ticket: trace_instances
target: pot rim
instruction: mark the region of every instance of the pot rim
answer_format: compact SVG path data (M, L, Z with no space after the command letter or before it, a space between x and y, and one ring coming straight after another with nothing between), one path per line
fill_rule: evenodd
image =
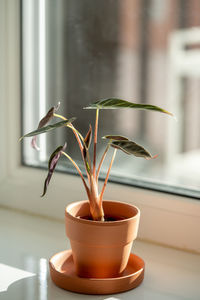
M126 202L111 200L105 200L102 202L109 202L116 203L133 207L136 211L136 213L134 216L125 218L125 219L113 221L97 221L93 220L81 219L80 217L76 217L70 214L69 209L70 209L74 206L80 203L89 203L89 200L83 200L79 201L73 202L67 205L65 209L65 216L71 219L72 220L80 222L84 224L89 224L95 226L95 225L106 226L115 226L120 225L124 223L129 222L132 220L137 219L139 216L140 218L140 209L134 205Z

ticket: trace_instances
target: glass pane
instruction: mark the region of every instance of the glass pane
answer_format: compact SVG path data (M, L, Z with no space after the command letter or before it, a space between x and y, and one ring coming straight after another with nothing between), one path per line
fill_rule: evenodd
M48 109L60 101L61 105L58 113L68 118L76 116L75 127L85 136L90 124L95 125L95 111L81 109L98 99L115 97L138 103L147 103L160 106L174 113L178 121L158 112L130 110L108 110L100 111L98 155L99 161L107 143L100 138L107 134L117 134L126 136L147 149L153 154L159 154L158 158L149 161L128 155L118 150L112 170L111 179L119 182L164 190L199 197L200 175L200 135L198 129L200 125L200 84L200 1L195 1L123 0L86 0L82 1L70 0L22 0L22 61L23 69L22 76L23 98L23 134L37 128L38 122ZM67 151L81 167L81 157L77 143L70 129L62 128L54 132L43 135L38 140L42 151L37 152L30 148L30 138L23 142L23 160L25 164L37 166L46 166L49 156L57 146L62 145L67 141ZM59 163L59 169L74 172L73 167L66 159ZM113 150L110 150L102 169L102 176L105 175Z

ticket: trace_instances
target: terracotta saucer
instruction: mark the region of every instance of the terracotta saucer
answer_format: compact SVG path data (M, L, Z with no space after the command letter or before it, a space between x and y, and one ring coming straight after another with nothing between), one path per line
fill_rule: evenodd
M138 286L142 281L144 277L144 271L145 265L143 260L138 256L131 254L129 260L127 267L123 273L122 276L113 278L84 278L77 276L75 272L75 268L74 264L71 250L66 250L56 254L51 258L49 262L50 270L50 274L52 279L55 284L61 288L71 291L79 293L100 295L103 294L110 294L117 293L129 290L134 288Z

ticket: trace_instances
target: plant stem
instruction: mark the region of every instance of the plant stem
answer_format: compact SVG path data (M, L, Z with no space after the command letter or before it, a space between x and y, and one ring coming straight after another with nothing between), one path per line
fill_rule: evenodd
M77 140L82 156L82 158L84 162L86 172L88 179L89 183L90 181L90 176L89 176L87 168L86 163L83 152L83 150L84 146L83 148L82 142L83 142L84 144L84 139L80 132L76 129L74 127L72 124L68 125L67 126L67 127L71 128ZM89 153L86 147L85 148L86 148L86 152L89 164L90 170L91 168L91 163L89 155ZM63 119L63 120L67 120L64 116L57 114L54 113L54 117L57 117ZM82 141L81 143L81 139Z
M100 202L99 198L98 189L98 185L96 180L93 176L93 174L91 174L90 193L90 200L89 198L90 204L90 212L93 219L93 220L100 221L104 221L104 213L102 205Z
M64 116L57 114L54 113L54 115L53 113L54 117L57 117L64 120L67 120Z
M96 120L95 125L94 140L94 146L93 161L93 175L95 178L96 168L96 155L97 141L98 125L99 113L99 109L96 109Z
M107 146L103 154L100 162L97 170L96 177L96 181L98 181L98 179L101 167L107 153L109 149L110 145L111 144L107 144Z
M83 146L81 141L82 139L82 142L84 140L81 134L76 130L72 124L68 125L68 127L72 129L79 145L79 147L82 153L83 150ZM54 117L56 117L60 118L64 120L66 120L68 119L63 116L58 114L55 114L54 112ZM79 139L81 138L81 140Z
M115 149L110 163L109 167L104 183L100 196L100 205L102 202L103 196L107 183L109 177L110 171L116 155L117 149Z
M74 160L66 153L62 151L63 156L64 155L70 160L77 170L82 180L88 196L88 200L90 197L90 192L88 187L82 174L80 169Z

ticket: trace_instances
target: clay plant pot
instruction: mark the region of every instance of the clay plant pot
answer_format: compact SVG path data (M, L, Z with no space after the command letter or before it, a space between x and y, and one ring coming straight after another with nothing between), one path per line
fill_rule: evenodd
M120 276L126 268L129 258L133 241L137 237L140 215L139 209L133 205L121 202L109 201L103 201L104 214L118 220L102 222L89 220L84 218L90 215L88 201L81 201L70 204L66 208L65 214L66 228L66 234L70 241L77 276L91 278L110 278Z

